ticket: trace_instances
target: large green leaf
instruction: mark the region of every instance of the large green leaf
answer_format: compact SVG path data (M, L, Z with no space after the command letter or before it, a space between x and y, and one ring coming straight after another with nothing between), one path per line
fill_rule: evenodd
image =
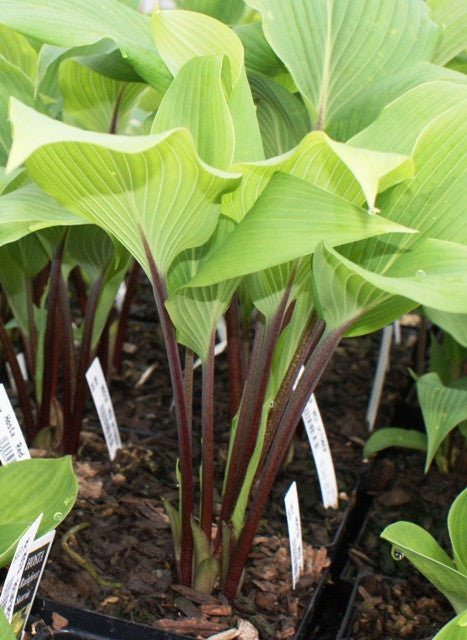
M11 463L0 468L0 567L11 561L18 540L39 514L43 513L37 536L42 535L54 528L64 519L73 506L77 495L78 486L73 470L70 456L54 459L29 459Z
M0 25L0 56L22 71L32 82L35 78L37 67L37 53L25 37L3 25Z
M385 79L390 83L393 76L421 61L431 61L438 38L438 28L430 21L428 10L422 2L408 2L400 0L325 0L284 2L280 0L249 0L248 4L260 11L262 15L264 32L273 49L287 67L308 106L314 126L332 133L333 121L359 94L363 87L367 88Z
M169 297L166 303L166 307L177 332L177 341L191 349L204 361L208 354L211 338L220 317L225 313L234 292L238 284L238 279L226 280L215 285L204 287L191 288L186 286L192 278L202 263L209 259L210 255L226 236L231 232L233 224L230 220L221 217L214 234L206 244L198 248L187 250L178 255L170 269L167 282Z
M428 446L425 468L427 472L441 443L452 429L467 418L467 390L448 387L443 385L437 373L432 372L420 377L416 383L417 393L425 424L428 440Z
M153 123L151 132L156 133L165 131L178 127L185 127L192 133L196 148L201 158L210 165L224 169L228 169L232 163L235 146L235 132L222 82L223 56L203 56L191 59L182 68L164 96Z
M467 349L467 314L452 314L443 312L436 309L425 307L424 311L428 319L434 324L446 331L461 345Z
M13 96L32 106L34 103L34 88L31 79L20 69L4 58L0 56L0 75L1 79L0 86L0 165L5 165L10 147L11 143L11 139L10 124L8 120L8 105L10 97Z
M0 607L0 637L4 640L17 640L15 634L14 634L11 626L6 617L2 607Z
M448 525L449 533L453 550L454 558L458 570L467 575L467 537L465 534L465 524L467 521L467 489L464 489L457 497L451 506L448 516Z
M82 220L61 206L54 200L35 185L28 185L5 194L0 197L0 246L14 241L34 231L52 226L73 225L83 224Z
M232 24L238 21L245 9L245 5L243 0L177 0L176 3L180 9L185 9L204 13L224 22L228 24Z
M467 48L467 5L464 0L427 0L427 3L431 10L431 18L442 28L442 35L435 51L433 61L440 65L444 65Z
M253 22L247 24L241 25L234 28L235 33L239 36L244 48L245 64L248 72L253 71L273 77L286 72L282 62L276 55L265 38L260 22Z
M121 3L110 0L101 0L97 3L93 0L43 0L39 3L35 0L0 0L0 22L17 31L40 41L66 48L91 44L107 38L115 42L123 57L131 63L142 78L157 89L164 91L170 82L170 76L157 51L152 40L148 18Z
M59 83L63 101L63 112L62 117L64 122L90 130L108 133L126 133L132 108L140 94L145 90L147 85L140 83L126 83L108 78L91 70L74 60L70 59L62 62L59 72ZM115 119L115 131L110 131Z
M401 521L390 525L381 533L381 537L391 543L394 551L405 555L410 562L445 595L458 614L467 608L467 575L455 568L454 563L429 533L417 525L409 522Z
M250 85L255 103L262 136L264 149L266 157L275 156L286 152L296 146L309 131L311 127L308 114L302 101L284 87L267 76L252 71L248 75Z
M291 151L262 162L238 163L231 168L243 174L243 179L238 189L223 198L223 213L237 221L241 220L265 188L272 176L279 171L293 175L342 198L356 205L363 205L366 195L371 198L368 207L373 206L375 184L380 190L413 176L413 165L410 159L402 155L389 153L387 155L371 150L371 146L359 149L352 157L353 148L347 149L347 145L334 142L323 132L315 131L310 133Z
M375 215L369 215L366 211L335 195L288 174L276 173L253 207L243 219L208 263L202 267L192 282L193 286L212 284L224 279L247 274L283 263L312 253L321 241L326 240L337 245L373 235L387 233L392 230L411 233L410 229L394 226L388 221Z
M159 135L129 137L87 132L47 118L14 101L11 112L15 140L8 164L12 169L25 161L30 175L50 195L77 215L100 226L117 238L148 272L147 250L153 255L160 272L164 277L172 260L185 249L202 245L211 235L216 225L219 212L218 202L222 193L236 186L238 179L235 175L218 171L205 165L196 154L191 136L186 130L178 129ZM35 127L35 137L30 136L31 125Z
M357 292L360 297L371 299L375 294L368 287L368 283L381 290L396 296L402 296L420 304L429 304L444 311L456 313L467 313L467 298L465 294L465 278L467 278L467 246L460 244L433 239L426 239L419 242L411 248L404 251L387 244L385 256L376 256L373 261L368 259L366 268L360 266L327 247L337 261L342 263L351 272L361 277L356 280ZM380 264L386 264L385 268L379 269ZM367 287L364 291L359 290L361 286Z
M232 30L222 23L209 16L189 11L172 10L168 11L155 11L152 17L151 26L158 51L175 77L187 63L200 56L221 56L228 59L228 64L223 65L222 80L235 135L233 161L238 162L248 160L259 160L264 157L259 126L257 121L255 108L245 72L243 48L239 39ZM206 110L211 95L204 96L201 90L200 82L191 75L193 88L189 96L195 102L181 103L177 110L179 114L206 134L216 124L212 117L212 105ZM218 84L209 86L216 97L217 109L221 111L220 129L226 131L226 112L221 100ZM176 87L183 95L190 87ZM225 143L230 147L231 142L229 134ZM204 144L208 145L208 136ZM217 134L218 127L214 127ZM193 132L195 139L197 135Z
M467 621L467 610L458 615L445 625L442 628L433 638L433 640L464 640L466 631Z

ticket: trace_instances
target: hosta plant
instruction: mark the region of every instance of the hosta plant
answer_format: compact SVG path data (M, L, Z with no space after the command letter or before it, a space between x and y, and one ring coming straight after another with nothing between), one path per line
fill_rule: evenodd
M209 591L218 584L228 599L234 598L261 515L306 403L342 337L370 333L421 304L446 316L467 313L464 282L467 274L467 213L461 195L465 177L465 107L467 91L463 73L442 66L465 48L455 26L440 30L435 13L421 0L316 0L249 0L251 22L232 28L214 18L194 11L157 9L149 18L114 0L47 0L38 7L32 0L0 0L0 20L9 28L43 44L39 52L43 90L62 72L77 96L89 84L89 100L101 113L101 87L109 77L133 91L150 88L130 110L132 115L147 114L136 136L108 134L79 120L86 107L77 108L73 121L59 122L59 97L49 115L16 92L9 105L13 140L7 167L8 175L23 168L39 193L48 195L72 215L99 226L139 262L152 284L170 369L179 442L179 506L167 505L172 526L179 581ZM216 446L214 430L214 353L216 324L226 314L231 411L230 440L219 509L214 511ZM202 360L201 434L192 430L192 375L194 354ZM201 438L201 461L193 460L192 438ZM199 9L202 3L186 1L183 9ZM82 75L93 80L86 85L78 80Z
M443 628L436 637L439 640L446 638L461 638L465 630L465 618L467 610L467 539L465 533L465 524L467 520L467 488L453 501L449 511L447 524L452 548L453 558L452 560L431 535L423 528L413 523L401 521L390 525L381 533L381 537L386 540L392 545L393 555L397 560L401 560L404 556L431 582L438 588L449 601L457 614L456 618Z

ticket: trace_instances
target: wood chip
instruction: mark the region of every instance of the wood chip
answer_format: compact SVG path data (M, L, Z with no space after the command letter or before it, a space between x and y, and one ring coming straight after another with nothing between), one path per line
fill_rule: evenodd
M196 618L187 618L178 620L166 619L159 620L154 624L157 628L165 631L183 634L192 634L196 636L208 637L208 636L225 630L229 627L224 624L211 622L207 620ZM249 638L245 638L242 640L250 640ZM252 638L251 640L256 640Z
M51 619L52 617L52 625L53 629L59 631L67 626L68 626L69 622L66 618L59 614L55 612L52 612Z
M180 585L172 585L171 588L176 592L199 604L217 604L219 603L218 599L214 596L206 594L186 586Z
M238 622L239 636L239 640L259 640L259 633L257 628L252 624L246 620L240 619Z
M227 616L232 615L232 607L229 605L213 604L201 604L200 608L201 612L205 617L214 616Z
M240 632L238 628L231 628L216 634L210 636L205 640L231 640L238 637Z

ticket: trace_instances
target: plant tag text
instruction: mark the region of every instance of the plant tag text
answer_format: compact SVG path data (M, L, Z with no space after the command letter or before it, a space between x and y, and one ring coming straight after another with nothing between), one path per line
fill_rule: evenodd
M309 399L302 414L303 421L313 456L318 476L323 504L325 508L331 507L336 509L338 505L338 495L336 477L332 457L325 430L316 400L313 393Z
M3 464L30 458L30 454L21 429L3 384L0 384L0 462Z
M86 373L86 377L99 418L104 435L110 459L114 460L117 450L122 447L120 436L112 403L106 382L99 359L95 358L91 365Z
M49 553L55 534L55 530L53 530L37 539L32 542L23 572L21 578L14 605L12 622L13 630L18 640L21 640L24 628L27 622L44 569L46 565Z
M36 535L43 514L40 514L19 540L15 553L7 574L0 598L0 606L3 607L6 618L11 622L13 617L14 609L23 574L26 566L32 544Z
M284 497L289 537L292 578L292 584L294 590L304 564L303 559L303 552L302 537L300 515L297 487L296 482L293 482Z

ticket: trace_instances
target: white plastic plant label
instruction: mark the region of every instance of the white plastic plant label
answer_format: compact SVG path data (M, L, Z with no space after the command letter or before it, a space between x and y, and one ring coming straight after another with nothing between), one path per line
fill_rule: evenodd
M214 356L217 356L224 352L227 346L227 328L226 323L224 317L221 317L218 322L216 326L216 333L218 338L218 342L216 342L214 349ZM193 365L193 369L198 368L201 364L201 359L197 358Z
M319 410L315 396L312 393L303 412L302 417L314 460L318 476L323 504L325 508L331 507L336 509L338 505L338 492L335 471L331 453L322 419Z
M0 462L3 464L30 458L30 454L21 429L3 384L0 384Z
M99 359L95 358L91 365L86 373L86 377L102 428L111 461L115 458L117 450L122 447L120 435L112 403L106 382Z
M26 359L24 354L25 353L21 352L16 355L16 359L21 373L22 379L26 381L28 380L28 375ZM9 382L12 395L17 395L17 390L16 385L10 364L7 361L5 364Z
M303 550L301 526L297 487L296 482L293 482L284 497L288 529L291 561L292 585L294 590L304 565L303 556Z
M369 432L373 430L375 424L376 418L380 403L382 391L386 374L389 368L389 358L393 333L393 326L392 324L385 327L383 330L377 364L369 402L366 414L367 425Z
M22 578L27 562L32 544L35 538L43 514L40 514L19 540L15 553L7 574L0 598L0 605L3 609L6 617L10 623L12 622L15 604Z
M55 530L52 530L31 543L25 566L22 574L14 604L11 622L14 634L18 640L21 640L35 597L44 569L46 565L49 553L55 534Z
M320 486L323 504L325 508L332 507L337 509L338 503L338 495L335 471L330 448L328 443L327 436L315 396L312 393L309 399L302 414L302 418L305 428L314 460ZM292 389L295 389L304 371L304 367L302 365Z

